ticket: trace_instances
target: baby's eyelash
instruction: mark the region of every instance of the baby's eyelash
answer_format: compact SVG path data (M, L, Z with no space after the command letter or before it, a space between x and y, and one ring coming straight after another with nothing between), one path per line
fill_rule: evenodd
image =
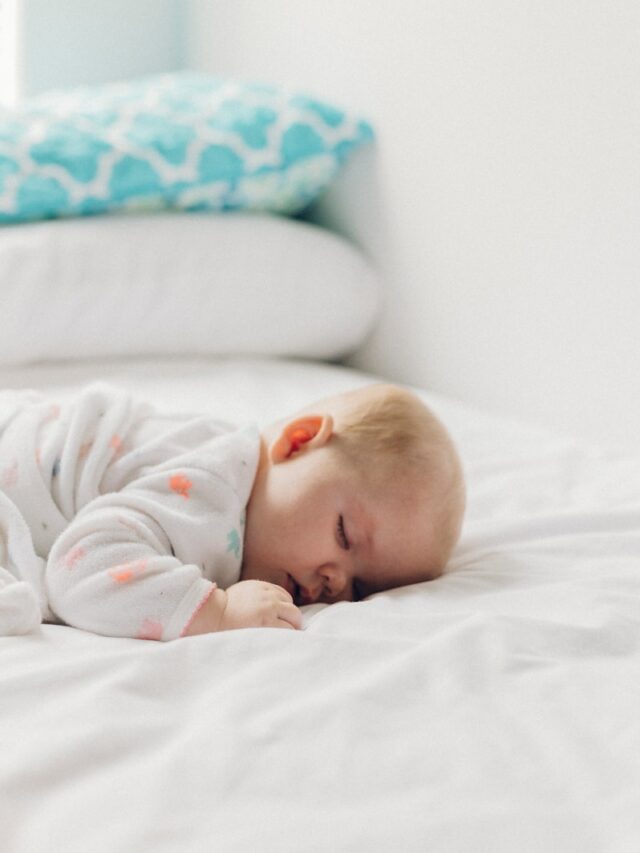
M350 544L347 538L344 528L344 522L343 517L344 516L340 515L338 521L338 535L343 548L346 550L349 550Z

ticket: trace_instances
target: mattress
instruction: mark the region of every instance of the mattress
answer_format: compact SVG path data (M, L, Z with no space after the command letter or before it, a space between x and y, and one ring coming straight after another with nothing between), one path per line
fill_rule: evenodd
M305 607L303 631L248 629L161 643L101 637L63 626L44 625L38 634L0 639L0 847L4 853L112 853L224 851L362 851L636 853L640 846L640 459L594 448L415 389L445 422L459 447L468 482L468 509L462 536L447 573L435 581L376 594L363 601ZM336 365L280 359L164 359L39 365L2 371L2 387L45 389L63 398L96 377L116 383L174 410L211 413L232 421L268 423L323 395L375 381L376 377Z

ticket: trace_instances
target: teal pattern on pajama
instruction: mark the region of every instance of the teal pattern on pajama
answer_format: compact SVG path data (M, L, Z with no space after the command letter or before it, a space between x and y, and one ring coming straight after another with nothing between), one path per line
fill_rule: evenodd
M255 478L261 437L255 424L240 429L208 416L159 412L153 405L105 382L96 382L86 387L71 401L61 403L38 392L0 392L0 513L9 507L16 515L15 530L28 528L34 553L43 570L21 573L20 566L30 561L17 559L10 573L35 585L45 620L59 622L104 635L168 641L183 635L193 616L217 586L224 588L238 581L241 567L245 510ZM9 536L5 551L13 545Z

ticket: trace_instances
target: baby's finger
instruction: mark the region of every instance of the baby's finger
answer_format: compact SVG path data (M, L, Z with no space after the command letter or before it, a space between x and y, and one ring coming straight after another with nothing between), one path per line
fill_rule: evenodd
M293 597L284 587L274 584L272 586L279 599L288 602L293 602Z
M277 614L281 619L285 619L292 624L294 628L302 628L302 611L293 604L286 604L282 606L282 611Z
M276 625L273 627L295 630L294 626L285 620L281 619L278 618L276 621Z
M286 620L292 627L297 629L301 628L303 623L303 619L301 611L292 603L286 603L279 605L277 612L278 619Z

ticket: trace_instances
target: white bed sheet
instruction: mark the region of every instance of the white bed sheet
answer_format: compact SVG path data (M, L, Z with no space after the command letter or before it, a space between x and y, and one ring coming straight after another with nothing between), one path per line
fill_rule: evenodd
M459 445L468 478L469 507L462 539L449 571L437 581L375 595L363 602L305 608L304 631L246 630L191 638L167 644L100 637L61 626L43 626L40 635L0 639L0 844L3 853L112 853L224 851L362 851L636 853L640 848L640 458L616 456L423 394L449 427ZM48 388L63 397L95 377L119 383L162 405L265 423L316 397L375 379L342 367L278 360L139 360L31 367L2 373L1 386Z

